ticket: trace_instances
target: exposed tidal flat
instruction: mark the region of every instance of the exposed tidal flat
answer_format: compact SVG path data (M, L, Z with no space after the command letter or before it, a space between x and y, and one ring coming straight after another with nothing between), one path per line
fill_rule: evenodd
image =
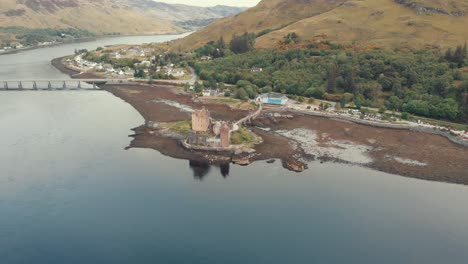
M312 116L294 112L278 112L274 109L267 109L248 127L263 139L261 144L255 145L255 154L249 153L247 163L272 159L280 159L285 166L292 162L300 162L306 164L311 161L336 162L366 167L405 176L428 180L468 184L468 148L454 143L442 136L401 129L380 128L321 117ZM215 120L235 121L247 115L248 111L232 108L225 104L195 99L178 87L159 85L140 85L114 86L106 85L105 89L132 105L145 119L146 123L171 122L190 120L191 110L205 108L210 110ZM184 150L179 144L180 138L167 137L151 127L143 124L136 128L130 147L155 149L166 155L176 158L216 163L221 163L240 160L245 164L245 155L214 155L213 153Z
M104 91L1 92L0 101L0 160L2 171L0 177L0 263L229 263L465 263L468 259L468 210L465 205L468 198L467 186L401 177L366 167L337 162L310 161L308 170L299 174L286 170L278 159L274 163L255 162L245 167L229 164L210 164L201 160L173 159L166 151L181 150L175 141L162 141L159 151L129 146L150 137L149 132L130 139L131 129L145 124L146 120L175 120L187 118L187 111L179 110L180 106L193 106L190 100L172 87L107 87L124 100ZM259 146L258 153L268 153L267 149L284 151L284 155L315 150L314 145L336 144L345 150L350 141L357 146L375 146L368 157L362 147L349 149L368 158L357 161L366 162L381 148L389 148L376 154L398 163L414 163L415 168L440 165L448 170L460 163L455 154L466 157L457 146L444 138L408 131L393 132L321 118L302 116L272 118L266 113L254 126L263 128L254 130L269 142ZM31 51L18 54L2 56L0 71L2 78L66 78L49 64L52 58L73 53L75 45L50 48L48 56ZM215 105L213 113L216 118L237 119L246 113ZM437 149L444 154L436 164L429 165L422 155L432 157ZM140 108L132 100L151 101ZM16 60L4 61L6 56L18 56ZM289 138L296 138L297 145L289 145ZM119 93L149 97L123 97ZM154 90L167 96L155 96ZM158 137L153 137L153 144L158 144ZM268 122L274 128L267 132Z

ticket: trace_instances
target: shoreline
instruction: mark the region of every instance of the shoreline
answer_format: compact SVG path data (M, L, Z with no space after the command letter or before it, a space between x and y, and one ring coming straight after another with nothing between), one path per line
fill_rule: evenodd
M292 170L299 164L305 166L312 161L345 163L374 169L385 172L419 179L468 185L468 147L451 142L444 136L415 131L408 128L392 128L360 123L328 116L321 116L290 110L266 109L247 127L264 140L254 147L255 152L248 154L221 154L208 151L198 151L188 150L182 146L180 137L176 135L167 135L147 124L152 123L185 121L190 119L190 114L182 108L198 109L204 107L211 111L214 119L234 122L246 115L247 111L230 108L227 104L213 103L195 98L173 85L163 85L131 84L129 85L104 85L102 88L128 103L140 113L145 120L145 124L133 129L134 134L128 148L148 148L156 150L164 155L179 159L191 160L213 164L235 163L241 165L246 165L258 161L281 160L284 168ZM53 63L60 71L78 78L77 72L61 64L62 58L57 58Z
M458 137L451 135L450 132L432 129L431 128L418 125L413 126L407 125L396 124L388 123L384 123L361 119L347 117L336 114L328 114L319 112L311 111L303 111L291 109L278 109L277 111L282 112L280 111L292 112L300 114L304 114L331 119L336 119L341 120L344 122L350 122L363 125L379 128L397 129L413 131L435 135L438 135L446 138L454 143L468 148L468 140L464 140ZM52 65L56 68L63 73L68 75L72 78L81 78L77 75L82 73L76 70L69 67L63 63L63 59L70 57L71 56L66 56L58 58L52 60ZM154 81L153 85L154 84L167 85L177 85L170 82L158 81ZM100 76L92 74L87 73L86 77L95 78L99 78Z
M93 37L81 38L72 39L68 41L63 42L59 42L47 45L39 46L34 46L25 48L10 50L0 53L0 56L6 55L17 54L26 51L39 49L53 47L70 44L90 42L102 39L111 38L127 37L150 36L159 36L176 35L180 35L193 32L194 31L187 31L185 32L178 32L158 34L142 34L108 35L102 35Z
M288 110L288 111L310 115L320 117L332 119L336 119L341 120L345 122L352 122L358 124L379 128L406 130L429 134L442 136L454 143L468 148L468 141L452 135L446 131L437 130L422 126L417 126L403 125L388 123L382 123L361 119L352 118L345 116L335 115L337 114L330 115L314 112L303 112L295 110Z
M102 37L87 37L89 38L85 38L73 39L69 41L63 42L59 42L47 45L39 46L35 46L24 48L11 50L4 52L0 53L0 56L4 55L17 54L26 51L40 49L44 48L53 47L69 44L77 43L81 43L94 41L99 39Z

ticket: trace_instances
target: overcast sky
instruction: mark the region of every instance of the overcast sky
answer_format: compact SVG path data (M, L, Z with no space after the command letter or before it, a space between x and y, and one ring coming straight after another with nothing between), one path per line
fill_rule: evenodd
M261 0L154 0L159 2L174 3L178 3L190 5L207 6L223 5L236 6L241 6L246 7L255 6Z

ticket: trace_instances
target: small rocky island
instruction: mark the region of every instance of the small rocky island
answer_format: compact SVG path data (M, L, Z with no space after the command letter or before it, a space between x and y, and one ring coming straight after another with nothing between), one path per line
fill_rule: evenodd
M262 106L257 103L257 111L249 113L238 121L218 120L211 117L210 111L203 106L202 109L192 110L191 117L191 121L163 122L165 123L150 122L146 125L146 129L151 129L150 134L157 134L168 137L177 139L182 147L185 149L198 154L203 153L211 162L216 163L229 161L241 165L247 165L251 163L256 151L253 147L263 142L262 138L243 125L247 122L250 122L261 113ZM306 168L299 166L294 171L302 171Z

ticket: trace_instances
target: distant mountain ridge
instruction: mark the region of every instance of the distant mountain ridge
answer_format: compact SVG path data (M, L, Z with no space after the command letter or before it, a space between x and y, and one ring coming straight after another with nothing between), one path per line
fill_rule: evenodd
M0 9L0 27L15 26L20 26L28 28L65 28L70 27L84 29L99 34L111 33L130 34L157 34L181 32L188 30L179 26L182 21L195 21L214 20L243 11L246 8L225 6L205 7L163 3L150 0L96 0L92 1L86 0L1 0Z
M468 0L298 0L263 0L256 6L236 15L222 19L181 40L176 41L176 46L180 48L191 49L201 46L209 41L216 40L222 36L226 40L231 39L232 35L247 32L255 33L260 36L256 39L256 48L275 48L283 46L285 37L294 32L298 35L302 44L312 41L325 40L346 44L358 44L366 46L397 47L443 47L461 44L468 40Z

